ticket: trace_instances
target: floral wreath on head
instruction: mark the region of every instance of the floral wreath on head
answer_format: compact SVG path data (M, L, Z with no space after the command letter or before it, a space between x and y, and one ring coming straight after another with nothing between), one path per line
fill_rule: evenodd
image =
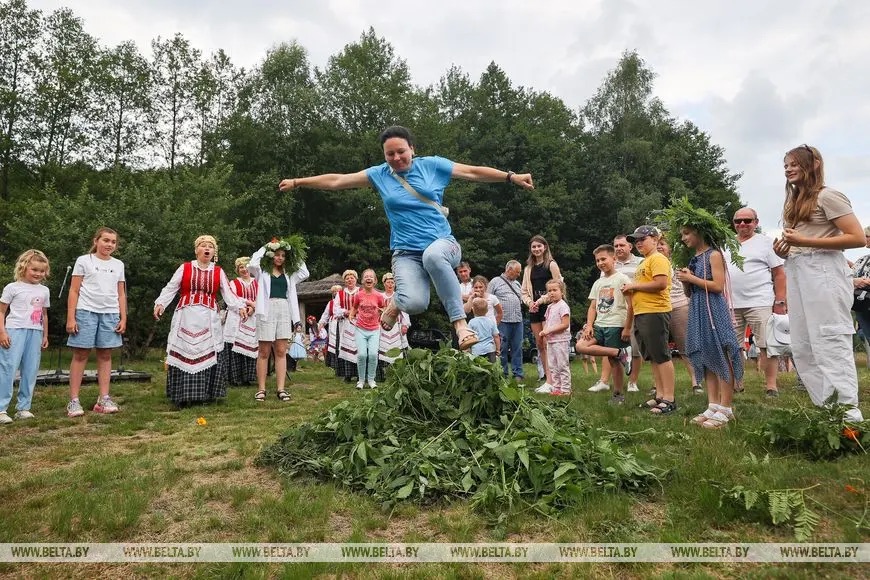
M295 234L281 238L273 237L271 241L264 246L266 250L260 261L260 266L263 271L270 272L273 264L273 259L277 251L282 250L285 252L285 258L284 271L292 273L299 269L306 257L306 253L308 248L303 239L300 235Z
M698 232L711 247L728 252L732 263L742 270L744 259L740 254L741 246L735 232L730 228L726 219L709 213L706 209L694 207L686 197L678 198L673 196L669 207L652 213L652 221L665 231L666 240L671 247L671 260L674 266L678 268L686 267L694 254L681 240L681 228L688 227Z

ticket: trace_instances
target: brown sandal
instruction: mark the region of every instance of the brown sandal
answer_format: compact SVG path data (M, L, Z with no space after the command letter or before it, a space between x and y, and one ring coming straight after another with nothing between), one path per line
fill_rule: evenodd
M266 391L264 390L260 390L255 393L254 397L255 401L260 402L264 402L266 397Z
M380 321L381 328L386 331L390 330L394 327L399 314L399 310L394 305L393 301L391 299L381 314Z
M464 351L469 349L480 341L475 331L468 329L462 339L459 340L459 350Z

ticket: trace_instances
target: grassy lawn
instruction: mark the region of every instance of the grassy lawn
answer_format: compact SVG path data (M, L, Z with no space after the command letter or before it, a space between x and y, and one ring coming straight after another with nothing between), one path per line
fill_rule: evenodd
M575 393L570 404L592 424L635 433L622 446L670 471L660 487L647 494L602 493L554 519L526 514L493 528L463 502L421 507L404 504L389 515L376 502L333 485L281 478L274 470L255 467L253 459L285 430L359 393L319 364L305 364L291 379L292 403L277 401L272 381L266 403L253 401L254 387L232 388L226 402L177 411L165 399L162 365L158 354L128 367L154 373L151 383L117 383L111 390L122 411L113 417L89 413L76 420L65 416L66 386L37 387L33 408L36 420L0 427L0 506L0 542L430 542L792 542L793 531L729 506L719 507L720 494L709 482L766 489L815 487L807 493L821 517L813 542L869 542L870 532L855 525L867 508L870 483L869 457L858 454L831 462L813 462L801 456L769 452L750 434L773 408L810 404L807 394L794 390L794 374L781 374L779 399L765 399L762 378L753 370L748 373L745 393L735 396L737 422L720 431L706 431L687 422L705 407L705 397L691 394L691 383L682 366L678 366L678 413L659 418L637 408L646 392L630 395L624 407L608 406L608 393L586 393L597 376L584 373L579 361L573 367ZM868 577L867 564L449 564L236 564L0 564L0 574L32 577L119 575L141 577L430 577L493 578L512 577L748 577L767 578ZM870 376L861 357L860 364L861 401L870 399ZM96 398L96 385L84 385L81 402L88 410ZM643 392L651 385L649 367L645 365L640 382ZM845 491L847 483L863 493ZM196 424L201 415L208 424Z

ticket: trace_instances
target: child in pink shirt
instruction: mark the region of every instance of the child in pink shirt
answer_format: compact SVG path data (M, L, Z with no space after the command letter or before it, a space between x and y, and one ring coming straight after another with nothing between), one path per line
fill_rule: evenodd
M570 309L567 303L563 300L564 292L564 285L562 281L550 279L546 284L548 300L548 306L545 314L544 327L540 334L547 342L547 353L548 367L552 377L552 387L550 394L557 396L571 396L571 375L569 362L570 334Z

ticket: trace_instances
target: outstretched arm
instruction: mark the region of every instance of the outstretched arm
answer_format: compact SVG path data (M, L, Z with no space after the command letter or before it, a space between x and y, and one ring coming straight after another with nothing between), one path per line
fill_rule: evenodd
M480 166L474 166L457 163L453 164L452 176L458 178L478 182L504 182L511 183L526 189L534 189L534 186L531 174L518 174L511 172L507 172L490 167Z
M280 191L287 191L298 188L304 187L313 189L330 190L339 190L365 187L369 185L369 181L365 170L356 173L342 174L324 174L315 176L285 179L280 182L278 187Z

